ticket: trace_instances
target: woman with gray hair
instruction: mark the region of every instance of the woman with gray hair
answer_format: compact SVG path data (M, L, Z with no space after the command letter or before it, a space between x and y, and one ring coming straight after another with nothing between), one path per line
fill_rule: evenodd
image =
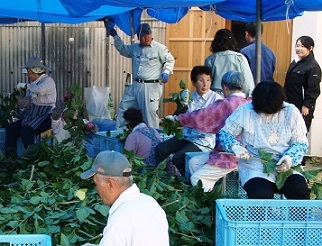
M193 112L178 115L175 119L180 122L181 125L196 129L203 132L217 134L222 127L224 126L226 118L228 118L233 111L241 105L248 102L245 95L242 91L245 84L244 78L240 72L234 71L228 71L223 75L221 83L222 90L225 97L225 99L220 99L206 107ZM203 185L204 192L210 191L219 179L236 168L238 161L236 157L229 155L220 154L221 148L217 141L215 149L210 154L206 152L194 157L190 159L189 166L189 170L192 175L190 179L193 186L196 185L200 179Z

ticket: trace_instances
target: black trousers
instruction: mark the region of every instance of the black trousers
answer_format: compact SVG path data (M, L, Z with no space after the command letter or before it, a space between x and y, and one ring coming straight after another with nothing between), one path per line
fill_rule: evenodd
M279 193L283 194L288 199L309 199L310 191L307 184L306 179L302 176L298 174L294 174L289 176L285 182L283 187L279 190L277 189L276 184L265 179L261 178L255 178L251 179L245 183L244 188L247 193L248 198L253 199L274 199L274 193Z
M28 125L26 125L22 126L22 119L7 125L6 130L6 148L11 150L16 148L17 144L17 140L19 136L21 136L23 143L24 147L26 148L30 145L34 144L34 140L35 136L36 136L47 130L51 129L51 114L49 114L45 120L36 128L34 129Z
M174 137L158 144L155 149L155 155L157 164L158 164L167 158L169 155L174 154L172 160L173 164L177 167L183 177L185 174L185 153L188 152L199 152L201 151L196 145L189 141L183 139L179 140L178 138Z

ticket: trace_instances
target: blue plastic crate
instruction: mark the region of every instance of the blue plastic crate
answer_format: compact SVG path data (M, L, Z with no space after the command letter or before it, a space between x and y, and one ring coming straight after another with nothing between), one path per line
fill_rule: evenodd
M185 177L188 182L190 182L191 173L189 168L190 160L194 157L199 156L202 158L198 160L204 163L209 159L209 152L186 152L185 155Z
M4 155L5 153L5 141L6 129L4 128L0 128L0 150Z
M227 196L237 198L247 198L247 193L243 188L240 181L238 172L239 171L235 170L226 175L225 180L225 182L223 182L223 194L225 194ZM281 194L275 193L274 195L274 199L282 199L285 197Z
M265 199L218 199L216 202L216 246L250 246L254 245L269 246L287 246L314 246L321 245L322 239L322 200L279 200L273 199L269 200Z
M50 236L49 235L37 234L9 234L7 235L0 235L0 245L13 246L50 246L52 245Z
M123 141L117 138L107 137L101 137L100 140L100 151L108 150L112 150L120 152L122 152L122 151L124 147L124 139Z
M228 196L234 196L238 198L247 198L247 194L246 192L241 185L241 184L237 170L235 170L226 175L225 181L223 184L223 193Z
M91 141L93 145L93 152L96 156L99 152L106 150L114 150L119 152L123 152L122 151L124 147L124 143L125 141L118 138L113 137L109 137L107 136L105 131L101 132L98 132L94 135L92 140Z

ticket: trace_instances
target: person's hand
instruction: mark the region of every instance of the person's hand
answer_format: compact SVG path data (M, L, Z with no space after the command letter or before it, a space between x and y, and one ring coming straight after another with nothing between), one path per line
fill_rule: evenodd
M108 34L112 36L113 37L117 36L117 32L116 31L114 28L109 28L108 30Z
M161 79L162 83L164 83L168 82L169 79L169 75L168 74L164 72L164 73L161 74Z
M286 155L282 157L276 164L275 170L279 173L281 172L285 172L289 170L291 168L292 164L292 160L290 156L288 155Z
M304 116L307 116L309 113L309 108L305 106L302 106L301 110L301 114Z
M21 90L21 89L25 89L27 84L25 83L19 83L16 85L16 89Z
M232 148L233 153L235 154L236 158L241 159L249 160L251 157L250 153L243 147L239 145L234 145Z
M164 119L167 119L173 122L176 122L178 119L179 118L175 115L168 115L164 117L166 118Z

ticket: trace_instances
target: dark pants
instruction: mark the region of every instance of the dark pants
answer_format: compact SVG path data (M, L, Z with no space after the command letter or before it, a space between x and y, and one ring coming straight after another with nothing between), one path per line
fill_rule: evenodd
M17 145L17 140L19 136L21 136L24 147L26 148L30 145L34 144L34 140L35 136L36 136L47 130L51 129L51 115L49 114L45 120L36 128L34 129L28 125L26 125L22 126L22 119L7 125L6 130L6 149L10 151L15 150L15 149Z
M189 141L183 139L179 140L178 138L174 137L173 138L158 144L155 149L155 155L157 164L158 164L167 158L169 155L174 154L172 160L173 164L177 167L183 177L185 174L185 153L188 152L200 152L201 150L194 144Z
M309 199L310 190L309 189L306 181L304 177L298 174L294 174L289 176L285 182L283 187L279 190L277 189L276 184L265 179L261 178L254 178L247 181L243 188L244 188L247 193L248 198L253 199L274 199L274 193L279 193L283 194L288 199Z

